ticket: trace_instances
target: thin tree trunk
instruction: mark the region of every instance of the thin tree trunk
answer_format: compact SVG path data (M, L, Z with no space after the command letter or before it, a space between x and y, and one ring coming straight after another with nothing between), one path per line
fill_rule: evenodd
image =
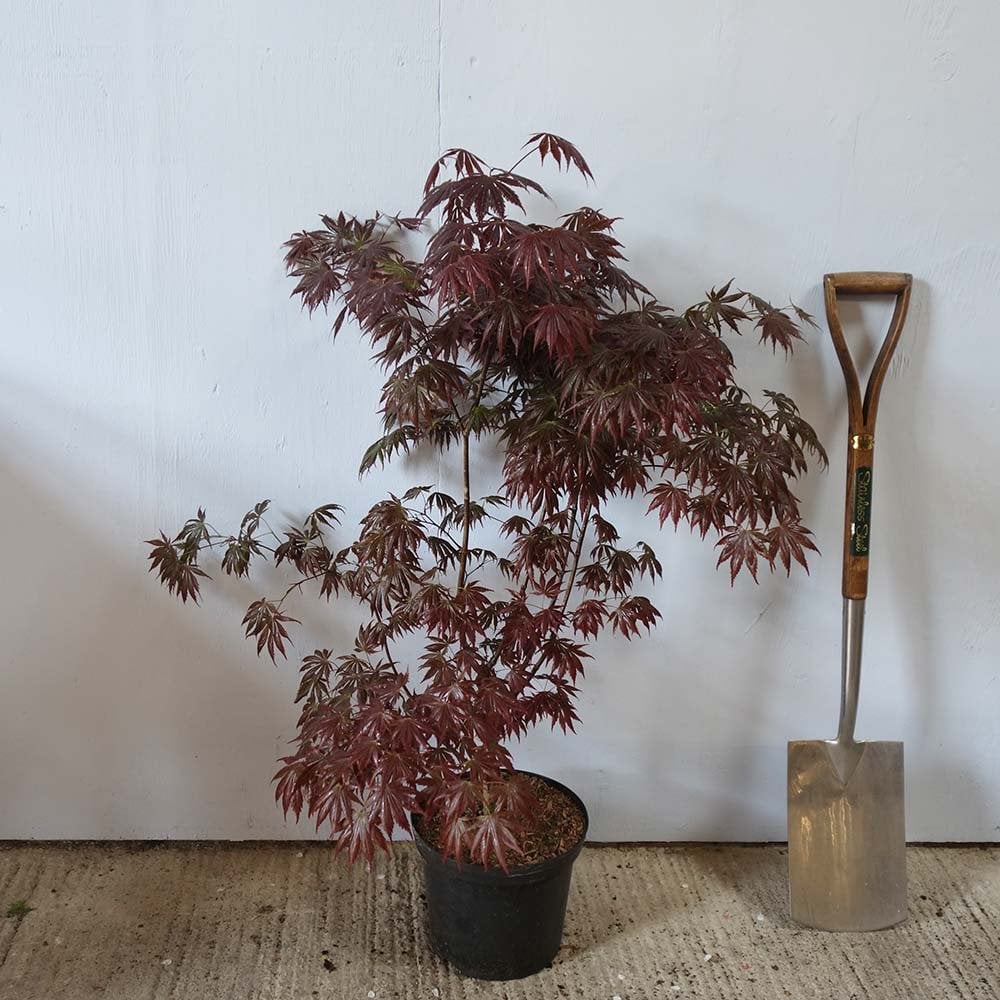
M477 408L482 400L489 368L493 356L492 352L485 358L472 406L466 416L462 436L463 503L464 515L460 559L458 572L457 593L465 587L469 550L471 504L470 481L470 438L472 430L471 424L473 411Z
M471 508L470 483L470 452L469 445L470 431L467 427L462 436L463 501L464 513L460 560L458 574L457 591L460 592L465 587L467 561L468 563Z
M565 614L569 605L583 547L590 520L590 513L589 510L583 521L577 545L575 550L564 600L561 611Z

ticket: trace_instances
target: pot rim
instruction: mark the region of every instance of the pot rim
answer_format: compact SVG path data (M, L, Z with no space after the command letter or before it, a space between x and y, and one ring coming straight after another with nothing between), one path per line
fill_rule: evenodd
M539 773L516 768L515 773L538 778L567 795L580 811L583 818L583 827L579 840L570 848L556 857L529 864L512 866L505 872L500 868L484 868L478 864L470 862L459 864L453 856L445 859L442 854L426 842L419 832L418 825L420 814L411 813L410 818L413 840L419 852L426 862L447 870L455 877L477 882L497 882L522 881L548 876L566 864L572 864L584 845L589 828L589 815L585 804L573 790L555 779Z

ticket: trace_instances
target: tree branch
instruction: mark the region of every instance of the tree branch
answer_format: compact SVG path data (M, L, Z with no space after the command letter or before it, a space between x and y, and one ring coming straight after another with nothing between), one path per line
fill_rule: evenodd
M464 512L461 550L458 574L457 593L464 588L466 580L466 572L469 555L469 542L471 511L470 476L470 462L469 445L472 427L471 426L472 414L481 402L485 387L489 366L492 360L492 350L484 360L474 399L465 419L462 431L463 508Z
M582 551L592 512L589 509L582 522L569 573L569 578L566 591L561 610L562 615L565 616L574 584ZM527 671L526 678L526 684L532 683L537 677L542 665L540 661ZM559 598L558 594L553 599L551 607L555 607ZM562 628L553 629L554 634L558 633ZM562 573L565 573L566 569L565 565Z

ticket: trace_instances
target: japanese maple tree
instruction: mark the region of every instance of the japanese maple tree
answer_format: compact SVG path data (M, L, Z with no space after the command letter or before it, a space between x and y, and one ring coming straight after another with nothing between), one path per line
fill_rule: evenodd
M444 854L505 866L518 856L518 840L531 816L530 791L513 771L511 744L540 721L571 731L589 642L607 629L628 639L653 626L660 613L636 588L662 572L653 548L644 541L624 542L606 510L613 498L639 496L661 524L685 522L702 537L712 536L731 575L805 562L813 546L790 485L812 455L826 462L816 435L788 396L768 391L759 405L735 382L734 361L722 335L751 325L764 344L789 351L810 318L795 306L780 308L727 282L681 313L664 306L626 270L610 216L583 206L551 226L525 222L521 198L545 191L517 168L532 155L591 177L587 163L570 141L540 132L514 167L495 170L469 151L451 148L432 166L415 216L323 216L319 229L297 233L286 243L288 272L306 309L335 307L334 334L349 322L366 336L386 377L380 401L385 433L363 454L361 472L421 446L454 456L461 473L461 496L425 484L380 500L364 515L354 542L336 542L341 507L326 503L300 522L274 532L266 521L268 501L258 503L233 534L216 531L201 510L176 534L151 540L151 568L181 600L198 599L205 550L220 550L222 572L244 578L261 556L289 569L291 581L283 595L254 601L243 619L246 633L272 660L288 652L292 595L310 587L322 598L352 597L368 612L350 650L317 649L302 660L297 741L276 775L276 795L286 813L306 813L353 858L369 857L416 813L440 825ZM487 440L503 454L497 482L489 493L470 474L470 448ZM403 248L434 220L421 255L408 256Z

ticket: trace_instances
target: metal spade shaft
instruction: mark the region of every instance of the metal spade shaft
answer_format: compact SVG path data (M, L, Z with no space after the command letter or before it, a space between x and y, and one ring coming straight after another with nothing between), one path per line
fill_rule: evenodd
M843 607L842 654L841 703L837 742L845 745L853 743L858 706L865 606L865 600L845 598Z
M912 282L910 275L870 272L826 274L824 284L828 324L847 387L849 428L844 536L841 704L837 737L833 740L791 741L788 746L788 823L790 912L794 920L825 930L874 930L900 923L906 916L905 832L903 789L903 744L896 741L855 741L870 549L874 429L880 391L905 320ZM858 295L896 295L895 310L862 399L857 371L844 337L837 308L837 292Z

